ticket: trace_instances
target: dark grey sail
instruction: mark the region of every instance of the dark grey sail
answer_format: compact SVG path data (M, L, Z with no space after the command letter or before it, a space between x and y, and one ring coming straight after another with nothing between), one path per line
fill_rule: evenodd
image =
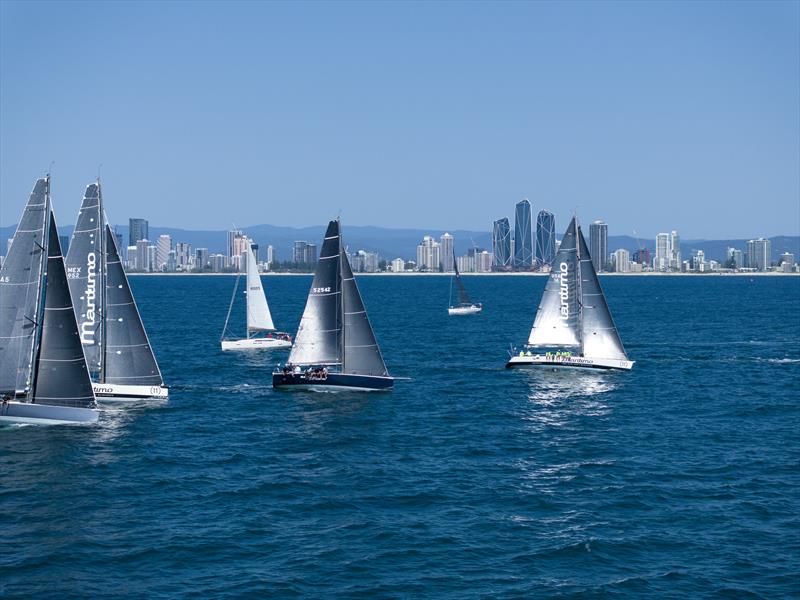
M163 380L138 311L126 276L122 266L114 237L110 227L106 224L106 294L105 352L101 381L105 383L124 385L145 385L162 386Z
M344 346L342 372L350 374L384 376L389 375L376 340L345 251L342 247L341 252L342 286L343 312L344 322Z
M50 217L47 265L45 288L45 300L40 339L34 372L33 402L39 404L80 408L95 408L95 400L90 377L81 343L67 278L64 261L61 251L55 219L50 210Z
M605 358L627 360L627 356L610 313L601 287L585 240L579 226L578 231L581 286L582 318L582 333L583 355L590 358Z
M0 273L0 393L12 393L30 390L31 385L34 349L38 331L43 273L45 264L46 226L49 209L48 195L49 178L43 178L36 182L22 216Z
M95 183L87 186L66 258L67 275L75 309L80 335L90 372L96 379L100 376L103 340L102 316L103 312L102 302L103 298L102 288L104 277L103 244L104 227L101 209L99 184Z
M472 303L470 298L462 281L458 270L456 258L453 252L453 262L455 274L455 279L459 303L463 305L471 305Z
M337 365L342 363L341 350L342 320L341 299L340 243L339 220L329 222L306 305L288 361L292 365Z
M528 344L532 346L559 346L576 347L581 345L580 310L580 282L578 276L577 245L576 247L577 231L576 221L573 217L564 235L558 252L552 264L552 270L545 287L529 338Z

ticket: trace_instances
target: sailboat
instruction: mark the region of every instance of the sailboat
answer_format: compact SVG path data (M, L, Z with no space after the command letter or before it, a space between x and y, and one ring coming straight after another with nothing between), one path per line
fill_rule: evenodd
M0 274L0 421L45 424L84 423L97 421L99 415L73 309L55 220L50 202L50 175L36 182L23 213Z
M389 375L371 326L341 239L339 219L329 222L305 308L288 362L273 373L273 387L322 390L343 389L368 391L391 390L395 380Z
M120 259L115 237L108 223L103 206L102 190L99 180L87 186L66 259L67 273L80 331L80 339L89 367L95 394L100 401L134 401L151 398L168 399L168 393L149 341Z
M461 279L458 268L454 250L453 251L453 256L454 276L451 280L450 293L450 301L448 311L448 315L465 315L476 314L482 310L482 304L472 302ZM454 305L452 301L453 281L455 281L458 298L458 303Z
M254 246L250 245L246 252L246 308L247 326L246 337L242 339L225 339L228 332L228 324L239 286L239 277L237 277L226 320L221 341L222 350L276 349L291 347L291 338L287 333L277 332L273 322L257 266L254 250Z
M534 366L629 370L633 367L634 362L628 359L609 310L580 227L574 216L564 235L561 245L553 263L553 269L544 290L527 344L518 353L513 349L506 367Z

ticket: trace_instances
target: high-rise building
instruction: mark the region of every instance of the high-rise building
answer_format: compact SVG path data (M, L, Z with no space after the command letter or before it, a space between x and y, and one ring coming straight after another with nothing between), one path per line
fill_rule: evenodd
M171 250L168 254L168 257L165 266L165 270L168 272L173 272L177 271L177 256L175 250Z
M176 266L179 270L188 270L191 260L192 252L191 245L185 242L179 242L175 244Z
M514 255L514 267L521 269L529 269L533 263L533 249L531 221L531 205L527 197L516 204L515 213Z
M743 254L741 250L729 246L726 250L726 261L727 265L734 269L741 269L744 265L743 258Z
M150 243L147 239L137 240L135 247L135 258L134 269L143 272L151 271L150 255L149 251Z
M457 265L460 272L463 273L475 272L475 253L464 256L458 256L456 260Z
M399 257L391 261L391 268L392 272L405 272L405 261Z
M493 222L493 239L492 253L494 262L493 265L497 270L506 270L510 268L512 260L511 249L511 238L510 227L508 218L502 218Z
M633 261L636 263L644 266L645 265L649 266L652 262L652 258L650 250L647 248L641 248L633 253Z
M596 221L590 224L590 238L589 249L592 262L596 272L604 272L608 259L608 249L607 245L608 233L608 225L602 221Z
M227 240L226 255L230 258L241 254L241 243L240 241L243 235L242 231L234 229L227 232Z
M195 271L202 271L208 268L210 265L208 248L197 248L195 252Z
M494 259L492 254L485 250L475 254L475 272L490 272L494 263Z
M307 241L295 240L293 243L292 263L302 264L305 263Z
M444 233L440 238L440 249L441 267L444 272L452 272L454 269L454 237L448 233Z
M748 266L759 271L766 271L770 269L771 265L771 241L763 238L748 240Z
M681 269L682 262L680 246L680 239L677 231L673 230L670 235L670 261L669 268L673 271L680 271Z
M134 218L129 218L129 246L136 246L139 241L145 239L149 239L149 224L146 219Z
M317 261L317 248L316 244L309 243L305 245L304 254L304 258L303 262L307 265L311 266L316 265Z
M617 249L612 256L612 260L615 272L622 273L630 272L630 255L628 250L624 249Z
M228 265L230 262L225 260L230 258L222 254L215 253L209 256L209 262L210 270L216 273L225 271L226 266L226 261Z
M166 264L169 258L169 254L172 249L172 239L170 235L166 234L161 234L158 239L156 246L156 258L154 268L153 270L160 271L164 270Z
M781 271L786 273L791 272L794 267L795 259L794 254L788 252L784 252L780 257L778 263Z
M275 250L272 245L268 245L266 252L266 269L269 270L273 268L275 261Z
M137 270L136 261L137 248L134 244L133 246L128 246L126 252L126 256L127 256L125 265L126 269L131 270Z
M538 214L537 218L535 254L536 264L539 268L552 264L555 257L555 222L553 214L546 210L541 210Z
M667 233L659 233L656 237L656 245L655 256L653 260L653 268L657 271L666 271L669 269L671 256L671 244L670 246L671 236Z
M438 272L441 264L441 247L439 243L435 241L433 237L426 235L417 248L417 266L418 270L423 271Z

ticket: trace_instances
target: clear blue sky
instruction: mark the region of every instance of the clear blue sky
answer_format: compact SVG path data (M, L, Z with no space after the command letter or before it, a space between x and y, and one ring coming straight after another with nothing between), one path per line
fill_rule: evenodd
M523 197L555 213L559 230L576 206L583 222L603 218L612 234L650 235L677 228L684 238L719 238L800 233L800 6L799 2L378 3L1 2L0 9L0 225L15 223L34 181L54 161L54 201L62 225L74 220L83 190L101 163L107 207L113 222L140 215L158 226L219 229L263 223L297 226L320 224L339 213L349 225L489 230L493 219L513 214L513 204Z

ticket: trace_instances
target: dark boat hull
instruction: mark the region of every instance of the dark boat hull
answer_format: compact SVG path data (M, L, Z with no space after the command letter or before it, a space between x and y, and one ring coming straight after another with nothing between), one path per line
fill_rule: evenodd
M342 390L363 391L389 391L393 389L394 379L390 377L335 373L329 373L326 378L309 377L304 373L291 373L275 372L273 376L273 387L283 389L304 389L324 391Z

